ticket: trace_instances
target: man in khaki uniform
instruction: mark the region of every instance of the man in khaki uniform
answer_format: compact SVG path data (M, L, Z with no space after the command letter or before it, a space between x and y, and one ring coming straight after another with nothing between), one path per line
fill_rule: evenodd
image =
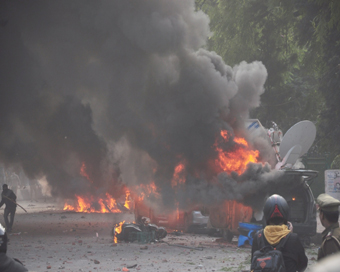
M320 194L316 201L319 207L319 215L321 223L326 229L322 232L322 243L318 251L318 261L323 258L329 255L340 252L340 229L338 219L339 221L339 209L340 201L327 194Z

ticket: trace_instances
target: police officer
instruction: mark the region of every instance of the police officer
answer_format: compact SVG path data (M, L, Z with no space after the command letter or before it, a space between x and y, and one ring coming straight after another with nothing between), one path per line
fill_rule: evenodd
M15 201L16 201L16 196L13 191L9 189L7 184L3 184L3 191L1 195L2 197L0 204L0 208L5 204L6 206L4 212L4 218L7 232L11 232L17 205ZM10 217L10 220L8 220L8 217Z
M287 226L291 226L288 221L289 211L290 210L287 201L282 196L275 194L267 198L263 209L264 217L267 226L263 230L258 232L254 238L252 246L252 260L255 251L261 249L258 243L258 239L260 239L263 233L265 240L265 245L277 246L282 239L287 239L283 248L282 251L286 272L304 271L307 267L308 261L305 251L301 242L296 233L293 233L291 229Z
M340 201L327 194L320 194L316 201L318 205L319 215L320 220L325 229L322 233L322 243L318 251L318 261L326 256L336 253L340 251L340 234L339 221L338 223L339 217L339 209Z

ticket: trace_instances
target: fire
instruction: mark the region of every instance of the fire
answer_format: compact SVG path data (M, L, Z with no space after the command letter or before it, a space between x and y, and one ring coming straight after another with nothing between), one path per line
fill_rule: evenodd
M89 213L119 213L122 211L117 207L117 203L115 199L111 197L107 192L105 198L96 198L92 196L87 197L83 197L78 195L76 195L76 202L73 206L69 203L65 203L63 210L70 211Z
M86 167L85 163L83 161L80 171L80 175L81 175L86 178L86 179L92 183L93 183L90 178L86 170L87 170Z
M224 140L228 141L230 136L229 137L228 131L224 130L221 130L221 133L220 133L223 139L226 139Z
M119 223L114 226L114 243L117 243L118 242L117 237L117 235L121 233L122 229L122 225L123 225L125 221L123 221Z
M117 201L110 194L106 193L105 196L98 197L90 196L85 196L75 195L76 200L71 203L65 202L63 210L70 211L89 213L121 213L122 211L118 208ZM89 182L93 183L90 178L87 172L87 168L84 162L83 162L80 169L80 175L86 178ZM130 210L131 206L131 202L130 191L126 190L125 200L124 207Z
M215 165L223 171L230 173L234 171L240 174L244 172L248 163L253 162L255 163L258 162L259 151L250 149L247 142L244 138L235 137L233 141L237 144L235 149L231 151L225 151L217 145L217 140L215 143L215 147L218 153L218 159L215 160ZM229 141L230 136L226 130L222 130L221 133L222 138L226 141Z
M129 190L127 190L126 193L125 198L125 202L124 207L125 207L130 210L131 208L131 195Z
M138 191L138 200L140 201L144 199L144 197L148 197L150 194L159 195L158 191L157 193L157 188L154 182L149 183L151 184L144 185L146 184L142 184L138 187L140 188L136 188L136 191Z
M248 163L253 162L258 162L259 151L251 149L245 139L240 137L235 137L226 130L221 130L220 135L215 142L214 147L217 152L217 157L213 162L216 173L218 173L223 171L229 173L234 171L240 174L245 170ZM73 204L69 203L65 203L63 210L90 213L120 213L122 205L115 200L112 196L107 193L105 195L100 197L75 195L76 200ZM140 201L152 194L157 198L160 195L154 182L149 183L151 184L142 184L138 186L127 189L125 193L125 198L124 207L130 210L132 205L131 196L132 194L137 201ZM186 161L181 161L174 167L171 185L174 188L181 184L184 184L186 180ZM80 170L80 175L86 178L90 183L91 181L85 163L82 163ZM222 148L225 144L233 146L233 150ZM177 204L177 217L179 217L179 209ZM118 226L117 233L120 233Z
M183 163L180 163L175 167L173 177L171 182L171 186L174 187L178 185L178 184L182 184L185 183L185 176L184 178L185 171L185 167Z

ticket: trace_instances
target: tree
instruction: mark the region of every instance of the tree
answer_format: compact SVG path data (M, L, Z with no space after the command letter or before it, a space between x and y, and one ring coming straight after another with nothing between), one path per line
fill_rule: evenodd
M320 104L322 100L316 88L316 79L310 71L305 69L303 61L308 53L308 47L299 45L296 36L296 27L303 18L295 13L296 11L293 1L259 0L216 0L212 1L198 1L197 6L207 13L211 19L211 28L214 34L208 42L209 49L215 51L222 56L226 63L232 66L244 60L248 62L259 60L263 62L268 71L268 79L265 86L266 91L261 97L262 102L261 107L253 111L251 115L259 119L268 128L273 120L285 131L293 124L303 119L316 120L319 113Z
M313 71L317 78L317 89L324 101L321 112L318 116L318 132L317 147L320 152L328 151L333 153L333 157L340 152L340 143L338 139L340 138L340 109L339 105L340 101L340 1L332 0L323 1L319 0L295 0L298 11L303 18L297 28L299 34L297 38L300 45L308 46L308 54L305 55L304 63L308 64Z
M340 169L340 155L337 155L331 164L331 169Z

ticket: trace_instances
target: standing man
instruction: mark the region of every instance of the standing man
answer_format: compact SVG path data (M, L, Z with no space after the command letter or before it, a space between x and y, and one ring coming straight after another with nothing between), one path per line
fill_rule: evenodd
M0 204L0 208L5 204L6 206L4 212L4 218L7 232L11 232L15 214L16 210L16 196L12 190L8 189L8 185L7 184L3 184L3 191L1 195L2 197ZM10 217L10 220L8 220L8 217Z
M318 261L323 258L329 255L336 253L340 251L340 234L339 221L338 223L339 217L339 209L340 201L327 194L320 194L316 201L318 205L319 215L320 220L325 229L322 233L322 243L318 251Z
M255 252L269 246L279 249L282 253L285 269L284 271L289 272L303 271L307 268L308 260L304 248L296 233L292 232L291 225L288 221L289 213L290 210L287 202L281 195L274 194L266 200L263 210L266 226L264 229L257 232L253 240L252 249L252 266L254 260L256 260ZM264 268L265 264L264 262L262 268ZM281 247L282 243L284 247ZM281 271L280 269L275 271Z

